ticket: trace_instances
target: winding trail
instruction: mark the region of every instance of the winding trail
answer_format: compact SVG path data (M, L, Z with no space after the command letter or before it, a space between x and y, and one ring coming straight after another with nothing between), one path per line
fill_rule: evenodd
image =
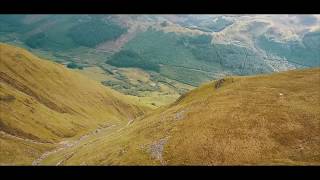
M123 127L117 130L117 132L121 131L122 130L131 124L134 120L135 119L130 119L127 124Z
M32 165L38 165L45 159L49 156L53 154L57 153L68 148L74 147L75 146L79 144L83 141L87 139L87 138L100 133L104 130L106 130L112 127L117 126L115 125L110 125L110 126L102 128L101 127L94 130L89 133L82 136L77 140L69 141L62 141L58 143L59 145L58 147L52 150L48 151L44 153L38 158L33 161ZM57 165L59 165L68 159L72 157L73 153L72 153L56 164Z

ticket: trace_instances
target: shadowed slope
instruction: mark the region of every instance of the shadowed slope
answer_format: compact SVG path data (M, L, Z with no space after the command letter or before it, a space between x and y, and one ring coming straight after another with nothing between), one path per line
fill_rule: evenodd
M130 120L144 113L145 108L138 106L125 96L83 76L78 73L69 70L61 65L40 59L27 51L10 45L0 44L0 133L0 163L9 163L21 164L28 163L41 152L45 149L54 147L56 142L58 142L65 138L75 138L101 126L108 126L114 124L125 124Z

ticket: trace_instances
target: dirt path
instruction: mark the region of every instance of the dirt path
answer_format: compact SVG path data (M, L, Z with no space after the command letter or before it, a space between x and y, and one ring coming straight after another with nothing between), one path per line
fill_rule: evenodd
M134 120L135 119L130 119L127 124L123 127L117 130L117 132L121 131L122 130L131 124Z
M98 128L91 132L82 136L77 140L69 141L62 141L58 143L59 145L58 147L52 150L48 151L44 153L38 158L33 161L32 165L38 165L45 159L49 156L53 154L57 153L68 148L74 147L75 146L79 144L83 141L87 139L87 138L100 133L103 131L115 126L117 125L112 125L107 127L102 128ZM72 157L73 153L70 155L69 155L55 165L59 165L63 162Z

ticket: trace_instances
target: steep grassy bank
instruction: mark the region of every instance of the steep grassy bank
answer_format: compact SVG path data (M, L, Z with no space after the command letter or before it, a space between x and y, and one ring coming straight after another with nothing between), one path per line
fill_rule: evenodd
M27 164L41 152L46 149L53 147L58 142L66 138L76 138L102 126L108 126L112 124L125 124L130 120L143 114L148 108L145 108L126 96L121 94L64 67L58 64L38 58L27 51L10 45L0 44L0 56L1 60L0 75L0 115L0 129L1 133L0 144L0 163Z

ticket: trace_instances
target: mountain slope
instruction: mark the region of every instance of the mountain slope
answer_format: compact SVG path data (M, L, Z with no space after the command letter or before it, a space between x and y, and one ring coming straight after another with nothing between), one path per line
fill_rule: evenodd
M153 113L137 119L122 129L107 135L93 137L82 143L49 156L41 162L45 164L62 164L66 165L85 164L105 165L114 164L155 164L176 165L181 164L206 165L264 164L320 164L320 68L313 69L297 70L260 76L236 77L229 77L206 84L188 93L169 106L160 108Z
M143 114L146 109L141 107L127 97L79 74L71 71L61 65L38 58L27 51L10 45L0 44L0 55L1 61L0 66L0 129L0 163L7 163L28 164L42 152L47 149L55 147L57 143L65 139L70 139L77 138L99 127L107 127L111 125L117 125L125 124L130 120L138 116Z

